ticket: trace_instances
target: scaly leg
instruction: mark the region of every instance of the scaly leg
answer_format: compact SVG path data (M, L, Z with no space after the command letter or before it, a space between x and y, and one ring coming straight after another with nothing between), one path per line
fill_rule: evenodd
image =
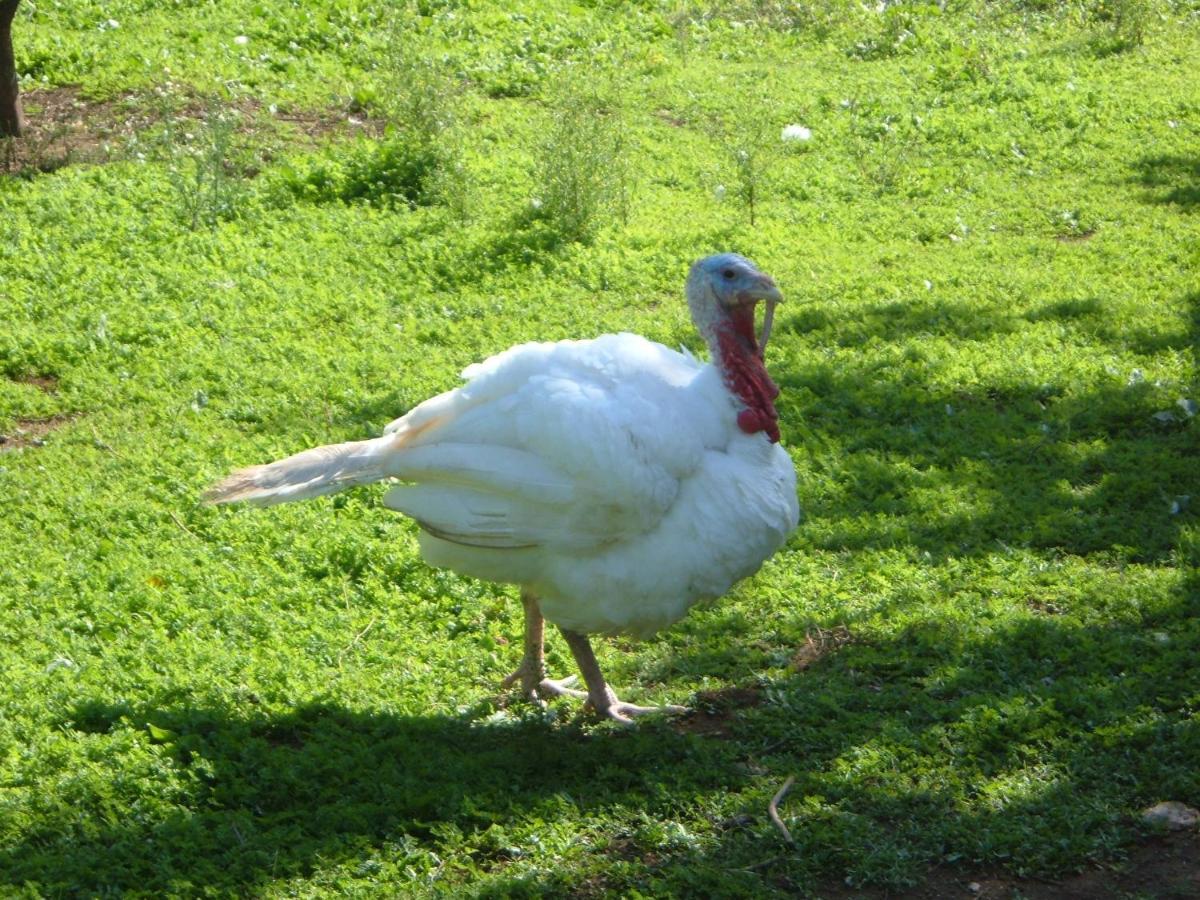
M689 712L686 707L671 705L656 707L643 707L620 701L605 680L586 635L560 629L574 656L588 688L587 696L588 702L599 715L626 725L633 725L632 717L655 713L679 714Z
M575 675L559 681L549 679L546 674L544 651L544 635L545 623L535 596L522 589L521 596L524 609L524 655L520 666L501 683L506 690L519 681L521 696L531 702L541 704L543 700L556 696L586 697L587 693L569 688L570 684L576 680Z

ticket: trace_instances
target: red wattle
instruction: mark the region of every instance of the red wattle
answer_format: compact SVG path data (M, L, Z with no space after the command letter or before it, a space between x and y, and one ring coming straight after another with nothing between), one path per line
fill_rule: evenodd
M759 354L754 334L753 307L749 306L736 309L726 322L716 329L717 348L727 386L746 407L738 413L737 424L743 432L751 434L763 431L773 443L780 440L777 412L772 401L779 395L779 389L771 379Z
M738 414L737 421L739 428L747 433L754 433L758 431L763 430L764 426L760 413L756 410L747 408L743 410Z
M757 352L758 348L754 317L755 303L745 303L734 308L729 314L729 319L735 332L745 339L750 344L750 349Z

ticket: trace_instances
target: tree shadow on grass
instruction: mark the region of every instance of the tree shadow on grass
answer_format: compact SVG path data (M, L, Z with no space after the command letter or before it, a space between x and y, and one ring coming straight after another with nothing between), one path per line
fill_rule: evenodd
M471 232L472 238L463 242L462 249L429 261L435 289L452 294L464 287L475 286L485 278L508 273L524 279L539 271L545 273L552 269L566 243L551 224L531 210L523 210L510 215L505 222L482 233Z
M727 735L761 776L741 793L742 814L719 826L713 844L666 854L648 871L612 871L597 888L671 896L763 896L771 891L836 896L896 896L889 891L921 883L936 866L958 875L958 891L990 870L1052 880L1120 857L1145 832L1138 811L1165 798L1191 800L1200 794L1200 722L1194 714L1194 660L1200 652L1200 577L1192 567L1173 594L1105 621L1082 623L1073 610L1002 621L921 621L888 638L850 643L805 670L772 680L757 703L742 703ZM766 801L789 774L797 780L781 811L795 844L784 844L765 816ZM524 874L496 884L493 895L520 890L563 890L562 875ZM724 622L715 616L697 631L701 645L730 639ZM888 890L860 895L861 884Z
M918 358L910 369L890 359L881 363L840 359L799 364L779 376L784 442L805 457L800 464L824 471L823 494L804 498L808 518L800 539L827 550L906 547L940 558L993 552L1004 547L1055 548L1078 554L1111 551L1128 560L1153 561L1170 557L1181 527L1193 519L1185 500L1195 489L1196 420L1174 400L1187 398L1193 386L1180 385L1176 397L1127 372L1082 391L1049 373L1046 381L984 379L932 388L928 369L937 363ZM892 341L907 325L881 321L863 326ZM1195 348L1197 331L1164 337L1173 349ZM1074 305L1064 310L1047 308L1038 315L1091 316ZM1189 307L1200 308L1200 296L1186 297Z
M1153 202L1178 206L1182 211L1189 212L1200 206L1200 157L1175 154L1164 154L1144 157L1135 164L1135 180L1145 188L1147 199Z
M841 347L857 347L873 339L897 340L908 335L932 334L964 340L983 340L994 335L1010 333L1019 329L1025 324L1021 317L995 310L983 310L968 301L960 301L917 297L912 299L856 304L852 312L842 308L816 307L801 307L780 323L781 329L802 333L824 332L832 342ZM768 351L768 364L772 369L779 368L772 365Z
M1116 854L1139 833L1135 810L1154 801L1197 796L1200 723L1188 711L1195 695L1191 664L1200 650L1200 583L1193 573L1171 599L1102 625L1050 614L1000 623L920 622L885 639L853 642L807 669L772 680L757 703L739 702L721 736L697 737L663 723L645 723L633 734L527 722L485 723L450 717L397 715L316 703L273 715L194 705L140 707L99 701L81 703L62 727L82 740L144 746L136 755L172 771L173 788L153 799L132 775L141 803L130 803L123 775L83 777L56 809L43 806L19 845L0 848L0 885L34 885L47 894L253 892L267 884L346 864L347 877L372 879L372 860L431 872L441 859L443 886L465 877L482 896L650 893L665 896L753 896L813 889L831 879L896 888L921 881L931 866L997 867L1049 877ZM507 869L526 852L511 835L544 821L552 829L611 813L618 840L583 841L570 866ZM782 811L796 845L784 845L765 816L766 800L788 774L797 782ZM712 821L704 840L673 840L663 827L704 816L710 800L734 815ZM730 640L724 622L712 616L704 643Z
M699 793L737 788L745 779L728 747L654 727L630 734L555 727L538 720L492 724L450 717L394 715L314 703L277 716L233 713L221 708L188 706L139 709L126 704L81 703L64 729L100 737L128 732L158 744L163 761L188 788L157 814L144 806L142 814L115 820L108 811L121 779L91 781L87 793L34 825L20 846L0 848L0 884L36 883L48 893L165 892L192 894L210 886L244 889L267 881L309 873L315 866L368 860L381 844L401 845L428 864L428 853L469 853L451 834L476 834L538 816L552 822L567 805L578 815L621 804L653 808ZM508 848L475 840L470 865L503 865Z

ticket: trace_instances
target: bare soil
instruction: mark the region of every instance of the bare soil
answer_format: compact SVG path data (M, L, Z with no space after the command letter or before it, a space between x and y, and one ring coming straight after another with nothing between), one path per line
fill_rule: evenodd
M14 428L0 434L0 453L42 446L47 435L80 417L78 413L62 413L50 417L17 419Z
M98 100L86 97L78 85L26 91L21 97L26 119L26 132L18 139L0 139L0 174L27 174L52 171L70 164L99 164L128 155L128 148L135 136L163 122L166 107L150 92L129 92L113 99ZM240 132L249 133L265 130L270 119L283 124L303 142L312 143L331 135L366 134L376 136L382 133L385 122L366 113L335 109L313 111L272 109L251 98L243 98L219 107L240 112ZM201 121L215 109L214 101L193 95L177 98L170 114L178 122Z
M59 381L57 376L49 374L39 374L35 375L14 376L8 379L16 383L23 384L36 388L45 393L52 394L57 392Z
M732 686L718 690L698 692L691 710L688 714L671 720L671 725L676 732L726 739L732 737L732 731L741 710L758 705L763 701L763 689L756 687L736 687Z

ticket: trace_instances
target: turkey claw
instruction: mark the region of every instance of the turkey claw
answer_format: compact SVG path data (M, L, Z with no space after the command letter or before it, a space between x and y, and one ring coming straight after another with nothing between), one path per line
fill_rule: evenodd
M523 665L504 679L501 684L502 689L507 690L520 681L520 697L537 705L544 706L546 700L560 696L583 698L587 696L585 692L573 689L569 686L578 680L576 675L559 680L549 679L535 667Z
M657 714L674 715L686 714L691 711L688 707L668 704L661 706L641 706L621 701L610 692L606 698L608 702L603 705L597 704L594 699L590 697L587 704L600 716L628 727L634 725L634 719L641 716Z
M560 680L544 678L536 686L536 699L544 700L559 696L578 698L586 698L586 692L574 689L569 686L578 681L578 677L573 675Z

